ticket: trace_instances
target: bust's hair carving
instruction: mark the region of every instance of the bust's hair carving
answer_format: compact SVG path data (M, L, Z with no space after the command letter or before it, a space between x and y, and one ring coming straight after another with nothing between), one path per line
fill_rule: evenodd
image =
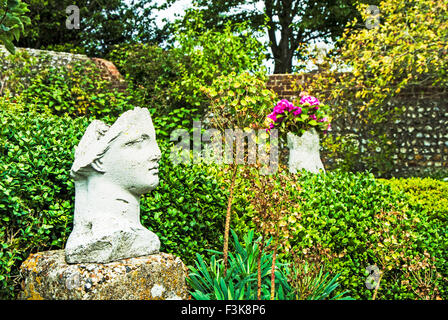
M110 126L99 120L94 120L87 128L84 135L75 149L75 155L74 162L72 166L70 174L75 180L82 179L85 175L93 170L100 172L102 171L95 164L108 150L111 143L113 141L119 136L126 127L126 123L134 123L137 125L147 125L148 120L152 122L148 109L138 107L122 114L112 126Z

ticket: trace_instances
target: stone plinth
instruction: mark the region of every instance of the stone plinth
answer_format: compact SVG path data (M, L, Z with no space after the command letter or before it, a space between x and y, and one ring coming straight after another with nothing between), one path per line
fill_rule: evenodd
M287 137L288 141L288 146L290 151L289 162L289 169L290 173L296 173L301 170L304 169L313 173L319 173L321 169L324 173L325 170L319 154L319 136L314 128L305 132L302 136L298 136L288 131Z
M32 254L23 263L21 267L21 274L23 275L22 290L18 299L95 300L156 300L189 299L188 291L185 280L188 271L180 258L164 253L126 259L103 264L97 263L66 264L64 250L56 250Z

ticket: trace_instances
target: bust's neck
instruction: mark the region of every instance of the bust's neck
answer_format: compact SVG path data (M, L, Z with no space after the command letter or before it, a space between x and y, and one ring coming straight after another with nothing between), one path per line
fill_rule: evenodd
M139 198L106 178L102 174L90 176L85 183L84 189L85 195L79 199L75 198L76 202L76 210L79 215L85 217L83 220L92 220L92 218L100 218L105 221L109 220L116 220L127 221L131 225L140 226L140 207Z

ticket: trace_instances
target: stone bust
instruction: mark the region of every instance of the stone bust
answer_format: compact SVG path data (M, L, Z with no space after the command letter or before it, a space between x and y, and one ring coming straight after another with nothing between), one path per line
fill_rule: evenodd
M140 196L154 189L158 184L158 162L162 156L156 140L155 131L149 111L145 108L136 108L122 114L113 125L109 126L97 119L90 124L75 150L75 158L71 170L71 174L75 182L75 196L74 227L66 243L65 254L67 263L105 263L122 259L158 253L160 248L160 241L156 234L143 227L140 221Z

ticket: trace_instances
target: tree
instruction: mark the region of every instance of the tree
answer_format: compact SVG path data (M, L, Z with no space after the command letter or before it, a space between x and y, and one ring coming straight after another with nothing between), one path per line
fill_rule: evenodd
M203 95L200 91L201 87L211 85L214 79L233 73L238 74L245 71L253 73L264 72L262 63L265 56L263 52L265 48L252 34L246 23L226 23L221 30L205 28L205 20L201 12L197 10L189 10L186 18L183 23L175 26L174 50L185 59L179 59L178 70L181 79L172 84L173 93L177 96L177 100L184 99L186 103L202 110L206 107Z
M331 105L333 116L341 129L352 127L360 128L364 136L355 134L354 149L344 151L343 144L336 143L332 149L339 154L335 158L350 158L350 170L358 170L373 169L380 174L389 174L393 164L390 156L396 148L391 131L407 106L394 98L402 91L415 92L415 96L424 89L445 90L448 86L448 0L383 0L379 6L379 16L372 16L365 5L358 6L362 21L367 23L365 28L354 30L349 26L339 41L339 47L337 54L327 58L321 71L310 78L302 89L311 93L325 95L327 104ZM356 146L362 141L361 137L366 139L371 151L361 154ZM341 138L348 138L351 134L346 134ZM377 23L370 24L372 17ZM351 24L359 23L356 18Z
M193 2L204 12L205 20L209 29L223 26L226 21L241 22L248 21L254 30L264 27L270 42L270 48L275 64L274 73L291 73L293 69L293 58L305 59L305 49L308 44L319 39L327 42L336 40L342 33L346 23L359 15L355 6L357 1L351 0L328 0L324 1L302 0L253 0L249 1L235 0L197 0ZM371 4L378 3L378 0L363 0Z
M26 4L20 1L16 0L0 0L0 43L3 43L8 51L11 53L15 53L15 47L13 44L14 38L17 42L20 38L20 36L25 30L24 25L30 24L30 20L25 14L29 11Z
M75 3L71 0L23 0L28 3L32 27L20 41L18 46L33 48L45 48L64 45L79 47L90 56L104 56L113 45L131 41L152 42L162 42L165 32L156 26L153 11L165 5L158 5L152 0L133 1L115 0L80 0ZM68 29L65 24L68 17L66 8L74 4L79 8L80 24L80 29Z
M379 21L376 27L359 29L354 31L349 27L358 23L357 18L348 27L340 40L339 54L327 59L326 64L328 69L316 76L314 81L305 89L311 91L316 90L329 92L333 107L340 106L343 110L350 100L358 108L352 111L367 122L379 122L388 120L396 113L396 109L387 109L386 101L406 88L412 87L433 86L446 87L448 83L448 62L446 58L448 53L448 0L383 0L379 7ZM365 5L359 5L358 9L362 17L362 21L368 21L371 17ZM350 72L339 72L348 68Z

